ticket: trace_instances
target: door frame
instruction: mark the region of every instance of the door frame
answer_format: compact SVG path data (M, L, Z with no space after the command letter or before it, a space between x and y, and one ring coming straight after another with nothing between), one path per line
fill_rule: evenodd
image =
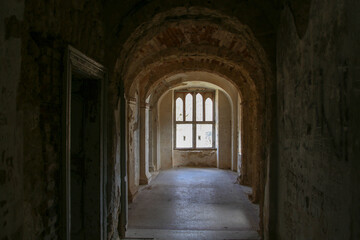
M100 91L100 143L100 177L99 181L100 187L100 191L99 195L100 199L100 240L107 240L107 217L106 194L106 178L107 174L106 170L107 162L107 108L107 86L108 76L107 71L104 66L82 53L70 45L66 49L64 63L65 61L65 74L63 88L63 123L62 127L63 143L63 150L61 166L62 168L61 180L62 196L62 212L61 231L62 239L71 240L71 173L70 171L71 163L71 93L72 75L74 71L80 71L93 78L100 81L101 90Z

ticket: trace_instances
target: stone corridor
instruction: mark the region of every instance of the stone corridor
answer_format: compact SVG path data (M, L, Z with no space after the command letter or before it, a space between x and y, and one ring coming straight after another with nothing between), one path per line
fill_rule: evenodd
M258 205L252 204L248 199L248 195L251 191L250 188L236 184L237 173L213 168L175 168L165 171L161 171L157 177L148 185L142 188L133 202L129 206L129 229L127 233L127 237L147 238L152 237L157 239L258 239L258 232L259 212Z
M118 240L126 238L193 239L330 240L360 240L360 68L360 0L45 0L0 0L0 240ZM208 167L202 169L178 167ZM159 171L157 178L151 177Z

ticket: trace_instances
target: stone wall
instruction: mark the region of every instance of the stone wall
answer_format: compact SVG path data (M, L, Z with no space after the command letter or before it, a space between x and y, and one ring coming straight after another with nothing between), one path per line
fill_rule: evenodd
M1 105L0 109L1 129L1 148L0 179L1 195L0 199L1 223L0 239L58 239L60 235L61 209L60 203L61 193L62 135L63 84L65 71L64 64L66 47L69 43L88 56L103 64L105 51L103 22L102 1L92 0L70 1L45 1L35 0L30 2L18 1L3 1L0 7L1 17L0 30L1 68ZM118 210L119 195L114 184L110 183L109 192L109 200L116 214ZM114 221L117 227L117 215L110 214L109 223L109 232L110 238L114 232ZM110 124L109 132L111 133L108 143L112 151L112 136L116 135L110 130L115 126ZM112 91L108 94L111 101L115 98ZM114 167L113 161L109 163L109 168ZM116 171L108 171L109 177ZM115 108L110 100L111 111ZM110 159L116 159L111 157L113 153L109 151ZM115 116L110 113L111 119Z
M219 138L218 145L218 157L217 161L218 161L217 167L224 169L231 169L232 151L232 138L231 140L232 134L232 111L231 106L229 100L225 94L221 91L217 91L218 93L218 116L219 114L218 133Z
M24 5L24 1L1 1L0 4L0 239L22 239L23 235L23 183L23 145L22 112L17 109L18 86L20 81L21 59L21 30L20 26L23 19Z
M133 199L138 190L140 178L140 155L139 142L140 128L139 130L140 125L139 121L140 121L138 106L138 101L132 101L128 103L127 110L127 122L128 126L127 147L127 156L128 176L128 180L129 200Z
M360 9L359 4L354 1L312 0L308 19L298 19L298 13L287 7L282 11L277 43L277 91L279 150L278 175L278 239L359 239L359 202L351 202L360 196L351 193L360 187L351 184L351 173L356 161L352 152L355 146L359 147L359 140L352 137L357 126L352 122L354 118L359 119L359 112L349 107L359 102L359 85L354 73L358 73L359 35L359 20L358 13ZM297 26L307 26L306 31L298 31Z
M172 150L173 146L172 145L172 130L173 132L172 123L172 91L168 91L160 100L158 106L158 115L159 123L158 127L159 131L158 140L158 153L157 157L160 158L161 167L159 168L162 170L168 169L173 167Z
M359 68L360 64L359 51L360 53L360 15L358 14L360 10L360 2L355 0L346 1L345 11L347 12L347 29L351 29L351 30L347 39L347 49L346 53L349 59L348 73L349 81L348 89L350 90L349 100L349 123L348 127L349 131L349 144L348 148L349 152L348 158L351 165L351 186L350 184L352 195L350 209L350 224L349 228L352 239L360 239L360 188L358 186L360 182L360 163L359 159L360 153L360 116L359 112L360 98L360 86L359 82L360 74Z
M217 150L211 149L207 149L205 150L173 150L173 158L174 164L173 162L174 167L211 167L216 168L217 166Z

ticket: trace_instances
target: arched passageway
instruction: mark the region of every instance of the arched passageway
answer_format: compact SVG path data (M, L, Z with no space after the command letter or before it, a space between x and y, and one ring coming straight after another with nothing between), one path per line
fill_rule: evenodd
M137 194L141 184L148 183L156 171L170 169L174 167L212 167L233 170L241 175L241 171L246 172L250 169L251 163L245 168L247 162L242 159L241 138L248 139L251 132L245 130L243 135L241 130L243 126L239 123L250 120L249 113L244 121L241 113L241 106L242 102L238 88L230 81L214 73L198 71L191 71L180 73L175 73L167 75L154 82L142 96L145 101L145 105L140 106L139 117L133 114L139 106L135 106L141 97L135 94L135 100L128 103L129 113L128 117L129 129L136 129L136 121L145 122L138 132L139 136L144 136L144 148L140 148L141 142L136 141L136 131L128 131L129 139L134 140L129 144L128 168L129 198L131 202ZM194 119L186 119L192 121L198 118L199 110L206 112L205 106L198 109L198 95L209 96L213 91L214 111L213 129L208 132L214 144L208 148L198 148L195 143L202 137L197 128L204 125L197 121L189 136L185 133L183 137L192 138L191 134L197 137L192 141L195 145L182 148L178 148L177 143L178 135L177 124L190 126L191 122L187 121L182 124L178 123L177 101L181 102L181 114L188 115L187 108L189 107L195 111L192 115ZM136 229L142 225L137 217L137 206L140 206L146 202L140 200L144 193L139 193L140 197L131 206L130 216L133 223L129 225L131 233L144 234L143 230ZM240 229L256 232L257 228L242 225L238 218L242 215L228 215L223 211L218 211L219 217L231 217L228 221L241 224L236 228L228 226L229 230L236 231ZM160 211L156 214L151 214L151 209L147 214L153 217L153 225L157 229L162 229L171 233L167 225L161 225L161 221L157 221L165 211ZM230 201L236 201L237 197L231 194L230 186L224 186L223 191L215 188L210 191L219 194L229 190L228 197ZM216 232L220 231L218 227L204 225L202 229L192 229L197 231L211 228ZM138 157L142 150L147 164L143 165ZM205 204L215 201L199 196ZM210 175L204 176L210 187L212 180ZM141 170L145 167L144 175L145 181L141 182ZM176 221L176 216L168 216L167 221ZM188 105L188 97L194 98L194 104ZM190 211L181 217L193 218ZM230 204L227 209L234 212L242 211L241 208L231 210ZM247 207L247 213L254 216L254 212L248 211L251 207ZM188 183L197 184L189 178ZM161 200L156 197L155 205ZM214 224L217 220L209 212L213 219ZM190 176L185 173L181 178ZM236 183L236 176L231 180ZM245 222L250 220L243 216ZM173 185L174 190L179 186ZM250 145L245 143L246 149ZM201 99L204 104L206 99ZM154 184L161 187L162 184ZM148 189L152 189L152 183ZM172 211L176 211L175 205ZM140 223L134 223L137 219ZM142 115L145 119L141 120ZM212 123L207 121L208 125Z
M253 202L263 205L264 201L266 172L266 146L269 139L267 134L270 130L270 117L267 111L271 103L270 94L272 86L272 75L265 52L249 28L232 18L207 9L197 8L186 9L182 8L176 8L155 15L152 19L135 29L123 46L121 53L116 61L117 78L122 80L124 84L124 90L127 112L127 162L128 194L130 201L136 194L140 185L148 183L152 177L151 171L160 169L161 158L158 148L163 150L158 141L159 132L153 131L156 126L157 103L161 96L165 96L167 90L182 89L181 85L193 81L208 83L212 81L225 88L230 92L224 91L230 100L231 115L230 132L231 137L229 155L230 160L229 168L238 172L239 182L252 187L250 198ZM171 167L178 158L189 158L189 152L175 150L177 143L171 142ZM173 125L169 125L171 133L170 139L176 139ZM223 148L218 148L215 154L218 162ZM261 220L263 215L263 208L259 207ZM173 102L172 96L167 101ZM219 130L216 134L224 132ZM220 167L219 163L214 167ZM260 225L262 230L262 219ZM219 22L219 18L224 20Z
M231 167L241 183L251 186L250 200L259 204L260 236L265 239L360 239L360 195L358 186L360 181L359 102L359 16L360 2L353 0L220 0L193 0L175 1L153 0L35 0L19 1L0 1L0 50L0 214L1 224L0 239L69 239L71 229L94 237L113 240L125 233L128 189L127 160L138 159L137 179L146 183L159 165L158 152L149 146L158 130L154 124L154 105L162 95L178 91L178 96L184 93L186 79L192 72L210 74L222 78L225 85L239 91L237 106L241 116L230 127L242 131L238 138L231 137ZM70 58L68 50L70 45L83 54ZM241 148L241 167L236 160L236 141ZM130 125L126 122L129 115L139 120ZM87 216L92 218L92 224L82 224ZM78 63L77 68L67 67L72 60ZM213 100L208 92L201 97ZM231 91L223 87L217 94ZM101 76L97 75L100 65L103 70ZM126 107L132 102L132 110Z

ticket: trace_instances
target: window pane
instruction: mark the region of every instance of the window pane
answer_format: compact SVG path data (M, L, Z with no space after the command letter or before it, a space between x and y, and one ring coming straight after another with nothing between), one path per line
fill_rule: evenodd
M207 98L205 102L205 121L213 121L213 101L209 98Z
M196 95L196 120L199 121L203 121L203 98L201 94L199 93L197 94Z
M210 148L213 146L212 141L212 124L197 124L196 127L196 147L199 148Z
M176 121L183 121L183 100L181 98L177 98L176 101Z
M186 96L185 101L185 115L186 113L185 117L186 121L192 121L193 119L193 98L192 94L188 93Z
M192 129L192 124L176 124L176 148L192 148L193 146L192 132L193 128Z

